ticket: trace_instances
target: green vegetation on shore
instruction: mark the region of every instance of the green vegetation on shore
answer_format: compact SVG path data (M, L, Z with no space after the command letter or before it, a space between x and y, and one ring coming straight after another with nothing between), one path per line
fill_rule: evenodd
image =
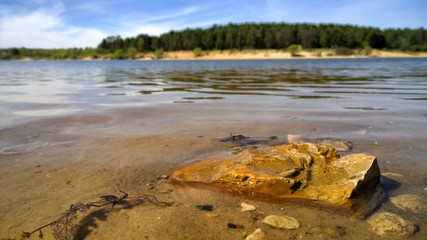
M296 48L303 49L335 49L338 55L349 55L355 50L364 50L367 54L372 49L379 49L418 52L427 52L427 30L423 28L413 29L388 29L382 30L377 28L348 25L328 24L314 24L256 23L234 24L216 25L206 29L199 28L168 32L159 36L152 36L144 34L124 39L119 36L110 36L103 39L97 48L49 49L30 49L22 48L0 49L0 59L81 59L85 58L98 59L132 59L140 57L149 52L157 59L162 58L164 52L181 50L194 51L194 57L199 56L202 50L235 50L258 49L282 49L294 52Z
M51 60L70 59L82 59L88 57L93 58L97 58L101 56L100 52L95 48L87 48L83 49L81 48L59 49L29 49L22 47L20 48L0 49L0 59L5 60L12 60L29 59L42 60L47 59Z

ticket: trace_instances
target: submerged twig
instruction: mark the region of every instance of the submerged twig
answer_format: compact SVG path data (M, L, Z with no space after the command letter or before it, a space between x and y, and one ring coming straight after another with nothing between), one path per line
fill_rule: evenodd
M80 227L77 221L78 219L78 213L86 213L91 207L101 208L105 206L111 205L111 208L120 203L124 203L126 199L134 199L139 201L139 203L146 201L150 203L160 207L164 207L171 206L174 202L165 202L158 200L155 195L140 194L142 195L131 196L127 193L120 190L121 196L111 195L106 195L100 196L100 200L94 202L84 203L80 203L72 204L69 209L64 212L59 218L32 231L28 232L23 232L20 239L27 239L38 232L38 238L43 239L44 237L42 230L50 226L54 227L52 233L55 239L59 239L70 240L75 238L78 231Z
M156 198L156 196L152 195L142 194L137 196L137 199L141 200L145 200L155 205L161 207L165 207L170 206L174 203L172 202L167 202L161 201Z

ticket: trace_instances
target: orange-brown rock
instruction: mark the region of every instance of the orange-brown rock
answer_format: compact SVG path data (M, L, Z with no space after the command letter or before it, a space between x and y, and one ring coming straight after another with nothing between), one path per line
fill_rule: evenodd
M199 186L208 186L251 197L283 201L302 202L316 203L324 205L343 207L358 216L364 218L375 208L382 199L383 195L380 184L380 171L375 157L364 154L351 154L343 157L334 149L330 149L322 145L307 143L300 144L289 144L253 150L245 150L234 155L232 154L215 156L200 160L177 170L169 177L174 184L187 184Z

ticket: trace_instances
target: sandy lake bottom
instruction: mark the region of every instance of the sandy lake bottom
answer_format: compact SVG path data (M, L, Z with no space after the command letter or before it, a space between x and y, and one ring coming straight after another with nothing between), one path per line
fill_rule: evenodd
M111 94L103 104L112 106L73 112L65 111L88 105L88 99L73 98L73 102L61 102L54 105L41 102L16 104L16 98L6 98L5 92L14 97L15 92L2 90L3 115L0 119L2 126L0 130L0 239L19 238L23 231L31 231L58 218L71 204L97 201L100 196L109 194L120 195L120 189L132 195L150 194L165 202L173 202L172 206L159 206L147 201L137 202L129 200L129 204L119 204L113 207L94 208L79 218L77 239L243 239L258 228L262 229L266 239L387 239L372 232L367 222L336 211L312 206L273 203L201 189L175 187L160 177L170 175L176 169L193 160L212 154L229 151L240 143L218 141L232 134L241 134L256 139L267 139L271 136L278 136L271 144L287 143L287 134L299 134L312 137L328 137L347 140L353 144L352 151L341 154L366 153L376 156L383 176L394 182L385 186L388 197L411 194L427 199L427 109L424 98L427 91L425 70L412 75L411 89L383 88L388 84L374 82L375 87L363 86L365 93L358 93L357 85L346 85L347 92L340 88L340 98L331 89L323 93L311 82L294 96L281 96L265 94L239 94L240 89L215 88L234 92L209 93L201 86L196 94L188 95L189 90L177 90L169 95L144 94L138 99L160 98L168 103L140 105L133 95L125 103L111 98L123 99L123 95ZM427 216L400 210L387 199L376 212L392 212L421 227L410 239L426 239ZM272 214L293 216L302 224L298 229L286 230L273 228L261 222L264 217ZM243 202L256 206L254 212L242 212L239 205ZM32 111L54 110L54 114L39 116ZM213 211L201 211L196 205L213 205ZM45 239L53 239L50 227L43 230ZM124 94L128 94L130 89L108 88ZM263 89L256 93L277 92L278 86L273 89ZM57 114L57 109L64 109L65 113ZM261 142L254 145L260 147L265 145ZM370 91L380 91L377 93L365 94ZM332 234L328 229L337 229ZM63 97L62 93L54 96ZM37 232L32 238L37 239Z
M424 156L427 150L424 140L416 137L388 138L380 137L389 130L373 126L372 122L368 125L350 124L304 120L303 116L292 119L275 119L251 121L241 121L237 118L222 116L223 121L210 120L203 117L215 110L210 105L198 110L189 105L177 105L174 109L128 110L113 111L96 114L57 118L29 123L0 131L2 146L0 181L3 198L1 204L1 237L17 237L23 231L29 231L58 218L72 203L96 201L100 195L119 194L119 189L132 194L154 194L160 201L175 202L171 207L159 207L147 202L126 208L119 205L108 211L97 210L81 223L80 237L87 239L242 239L259 227L265 231L267 239L285 238L290 239L326 239L331 237L311 230L321 227L341 227L345 232L344 239L370 239L378 237L369 228L366 221L358 220L341 213L303 205L275 204L199 189L175 188L164 181L152 188L149 184L162 175L170 175L175 169L189 161L207 154L230 150L238 144L216 141L233 133L260 138L278 136L277 142L286 142L286 134L303 134L309 136L329 136L332 130L336 136L350 140L353 144L353 152L364 152L377 156L382 173L401 184L397 188L389 189L388 195L415 194L425 198L427 194L427 167ZM286 214L301 221L301 228L294 230L282 230L271 228L260 222L263 216ZM386 201L378 211L390 211L416 223L426 223L427 217L406 213ZM250 213L240 211L241 201L257 206L257 211ZM183 114L202 119L197 123L189 124L182 120ZM195 205L214 205L214 211L208 212L198 210ZM413 239L424 239L426 232L418 232ZM242 225L239 229L229 229L227 223ZM46 239L50 238L49 230L45 230ZM154 119L169 119L157 122Z

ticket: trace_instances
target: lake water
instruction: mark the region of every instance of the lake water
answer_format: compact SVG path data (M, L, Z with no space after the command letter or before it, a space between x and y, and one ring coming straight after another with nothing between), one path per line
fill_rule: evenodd
M387 190L389 195L414 194L427 199L427 58L387 59L365 59L312 59L221 61L36 61L24 62L8 61L0 62L0 190L5 199L1 204L0 237L12 237L17 232L33 229L51 220L72 203L89 200L122 189L134 191L159 176L167 175L187 161L204 155L231 149L233 144L215 141L232 133L259 138L277 136L285 142L287 134L300 134L312 137L333 137L353 142L353 152L364 152L377 156L382 173L399 183L399 187ZM174 239L178 235L185 239L195 239L205 236L220 236L219 239L236 238L238 232L224 233L218 221L237 221L241 213L232 211L222 198L210 193L179 194L176 190L171 194L160 195L180 203L168 211L154 210L148 214L143 207L109 215L109 220L100 222L97 230L81 233L89 239L124 237L134 231L150 238L159 234L160 225L151 221L143 231L130 223L141 220L135 212L155 218L166 217L166 223L175 225L161 235L165 239ZM330 217L324 224L345 226L348 239L369 239L375 236L367 230L361 236L358 228L368 228L366 223L312 210L284 209L302 220L303 228L286 237L312 236L303 234L317 224L316 216ZM205 219L201 215L196 219L212 223L200 228L194 227L195 220L190 218L178 219L189 210L184 207L191 203L204 203L196 201L215 201L221 217ZM394 212L418 224L427 223L426 217L403 212L387 201L380 210ZM248 218L245 231L252 232L257 224ZM275 207L258 203L264 212L274 212ZM239 204L235 198L226 196L227 202ZM276 230L269 230L269 236L276 236ZM422 232L414 236L421 239L426 235ZM221 213L230 217L225 220Z
M97 61L90 62L80 61L0 62L0 98L1 112L0 121L3 127L18 122L68 114L78 114L107 109L182 104L196 104L210 102L229 107L236 105L261 113L265 110L281 108L285 112L305 113L319 120L328 118L328 112L334 112L333 121L367 121L370 117L389 119L389 121L425 122L427 118L426 102L427 98L427 59L333 59L327 60L221 61ZM259 117L258 113L248 117ZM342 114L337 119L334 114Z

